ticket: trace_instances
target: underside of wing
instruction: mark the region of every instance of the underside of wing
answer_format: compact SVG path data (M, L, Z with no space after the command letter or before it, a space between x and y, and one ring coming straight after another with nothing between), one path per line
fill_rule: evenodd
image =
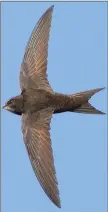
M56 174L54 164L53 154L51 146L50 134L49 129L50 131L50 123L53 111L53 110L48 108L41 111L32 115L28 114L23 115L22 120L22 129L24 140L24 142L26 146L30 160L36 176L40 184L44 191L54 204L58 206L59 207L61 207L60 204L59 192L57 184Z
M51 21L53 9L53 6L47 10L39 20L34 29L29 39L25 52L22 64L21 63L20 80L20 84L21 90L29 88L37 88L44 89L48 91L52 92L52 89L48 81L47 76L47 72L46 74L47 69L47 65L48 49L48 43L50 31Z

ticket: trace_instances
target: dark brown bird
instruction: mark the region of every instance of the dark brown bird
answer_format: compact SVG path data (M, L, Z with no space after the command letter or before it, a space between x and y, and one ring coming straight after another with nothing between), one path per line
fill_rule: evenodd
M66 95L57 93L53 91L48 81L46 72L47 70L48 43L51 23L51 19L53 10L53 5L45 12L38 22L33 31L27 45L24 56L22 64L21 63L20 80L21 94L8 100L3 108L4 108L14 113L22 116L22 131L25 143L30 160L36 176L40 184L47 195L56 206L61 207L55 169L54 166L54 162L51 145L50 134L50 122L53 114L56 113L66 112L66 111L83 113L92 114L104 114L104 113L96 109L88 102L91 97L97 92L101 91L104 88L99 88L83 92L78 93L71 95Z

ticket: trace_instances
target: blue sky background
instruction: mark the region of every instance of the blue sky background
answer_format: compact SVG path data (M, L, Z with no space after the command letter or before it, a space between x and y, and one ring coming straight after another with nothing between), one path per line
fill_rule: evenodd
M6 111L2 111L2 212L36 212L47 211L55 212L59 210L63 212L69 211L80 212L106 212L106 185L107 173L106 169L107 159L106 146L107 148L106 121L106 116L91 115L87 115L72 113L66 113L53 116L51 124L51 130L52 144L54 151L55 164L57 172L62 207L60 210L52 204L45 195L36 179L30 164L26 150L23 141L21 131L21 118ZM55 7L54 10L49 45L48 70L48 76L52 86L56 91L69 94L89 89L106 86L107 82L107 30L106 26L107 16L107 3L74 2L66 3L54 3ZM25 47L29 37L35 24L46 9L53 4L53 2L39 3L35 2L11 3L2 3L2 106L7 99L20 93L19 82L19 74L20 66L23 56ZM101 110L106 112L106 90L99 93L92 98L91 103Z

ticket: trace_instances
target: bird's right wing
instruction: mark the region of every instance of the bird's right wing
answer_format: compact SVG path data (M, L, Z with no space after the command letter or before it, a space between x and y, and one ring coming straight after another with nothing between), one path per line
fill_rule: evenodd
M59 192L57 184L56 174L54 166L54 162L51 145L50 134L49 129L50 131L50 123L53 111L53 109L48 108L46 109L41 110L41 112L30 114L24 114L22 117L22 133L23 131L24 142L26 146L30 160L36 176L42 187L44 191L54 204L60 207L60 203Z
M29 88L38 88L46 90L50 92L54 92L53 91L48 81L47 76L47 72L46 74L47 69L47 65L48 49L48 43L50 30L52 14L53 10L53 6L52 6L45 12L39 20L34 29L31 35L26 48L22 64L21 63L20 80L20 84L21 90L23 90Z

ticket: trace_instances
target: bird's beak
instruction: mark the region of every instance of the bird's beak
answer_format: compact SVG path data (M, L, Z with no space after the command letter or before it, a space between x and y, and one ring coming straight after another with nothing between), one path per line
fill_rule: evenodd
M5 105L1 108L3 109L6 109L7 105Z
M3 110L5 108L5 104L2 108Z

